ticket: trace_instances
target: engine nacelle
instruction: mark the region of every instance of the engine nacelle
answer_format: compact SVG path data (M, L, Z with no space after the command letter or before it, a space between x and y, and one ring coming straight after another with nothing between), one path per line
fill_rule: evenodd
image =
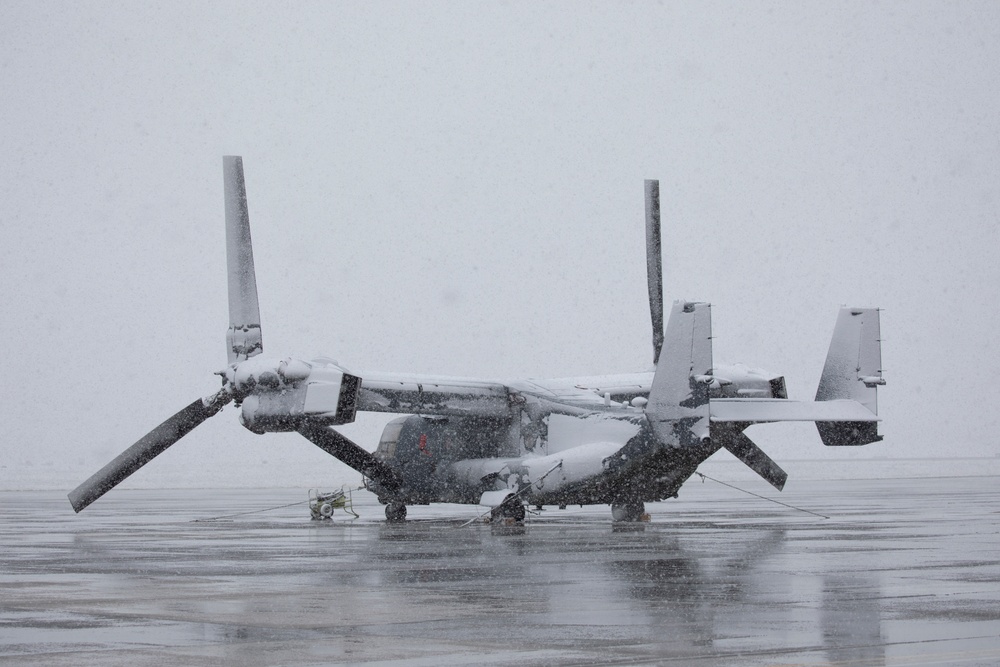
M362 379L327 360L306 361L290 358L279 360L254 357L229 367L224 375L235 396L241 403L240 423L255 433L293 431L306 421L328 425L335 425L354 422Z

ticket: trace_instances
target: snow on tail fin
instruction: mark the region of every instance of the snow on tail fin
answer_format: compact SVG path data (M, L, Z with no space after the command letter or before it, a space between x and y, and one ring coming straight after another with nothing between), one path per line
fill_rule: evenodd
M885 384L882 374L879 310L872 308L845 308L840 310L816 396L816 401L829 401L845 399L855 400L873 413L877 415L877 386ZM844 446L863 445L882 440L882 436L877 434L877 422L816 422L822 440L826 446Z
M710 437L709 385L712 380L711 371L712 365L711 318L709 304L678 301L673 306L667 326L663 351L659 359L652 383L645 414L659 442L676 448L701 444Z

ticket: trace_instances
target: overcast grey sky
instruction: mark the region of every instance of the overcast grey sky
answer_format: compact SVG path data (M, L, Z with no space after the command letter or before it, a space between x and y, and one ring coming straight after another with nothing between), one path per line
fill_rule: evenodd
M368 369L493 377L562 376L649 370L651 355L643 254L643 178L662 181L666 295L713 302L716 360L740 361L785 374L793 399L813 396L839 305L882 306L886 389L879 395L885 442L862 451L826 452L811 426L758 427L753 436L776 459L836 456L997 456L1000 361L997 320L1000 193L1000 5L994 2L582 3L340 3L163 3L0 1L0 289L4 435L0 442L0 488L74 486L170 414L217 387L227 323L221 155L244 155L266 350L269 354L328 355L361 374ZM132 485L286 483L305 486L358 478L297 435L255 436L241 428L231 407L137 474ZM385 418L367 415L344 432L372 448Z

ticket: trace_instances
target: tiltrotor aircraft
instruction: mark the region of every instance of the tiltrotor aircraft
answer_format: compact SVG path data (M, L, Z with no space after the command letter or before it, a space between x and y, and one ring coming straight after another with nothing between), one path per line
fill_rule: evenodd
M841 308L814 402L788 400L784 378L741 366L713 366L710 304L697 302L674 302L664 333L658 181L645 181L648 286L653 328L655 372L568 379L503 381L381 373L355 374L329 360L264 357L242 159L231 155L223 158L229 289L228 366L221 372L222 390L195 401L162 423L69 494L74 510L82 510L232 401L239 407L241 424L254 433L294 431L360 473L386 509L387 520L403 520L408 505L438 502L477 504L492 508L494 517L521 520L527 505L610 504L615 521L638 521L645 511L644 503L673 497L702 462L724 447L780 491L788 475L743 432L752 424L783 421L814 421L825 446L862 445L882 440L877 431L877 386L883 385L878 309ZM355 444L333 427L354 421L357 410L404 414L387 425L374 454Z

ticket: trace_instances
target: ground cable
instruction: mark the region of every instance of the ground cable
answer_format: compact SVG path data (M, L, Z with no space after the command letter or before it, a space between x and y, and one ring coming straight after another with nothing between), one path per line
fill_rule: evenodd
M831 517L791 505L775 499L760 495L750 491L740 488L728 483L718 480L696 471L695 474L699 475L703 480L708 479L728 487L756 497L765 500L793 509L826 519Z
M256 510L218 516L209 518L195 519L190 522L207 522L247 515L266 512L308 503L310 501L308 500Z
M308 500L256 510L218 516L209 518L197 519L192 520L191 522L209 522L223 519L227 519L247 515L266 512L309 503L311 499L306 499ZM359 487L346 490L350 492L365 489L364 485ZM359 516L355 514L356 519Z

